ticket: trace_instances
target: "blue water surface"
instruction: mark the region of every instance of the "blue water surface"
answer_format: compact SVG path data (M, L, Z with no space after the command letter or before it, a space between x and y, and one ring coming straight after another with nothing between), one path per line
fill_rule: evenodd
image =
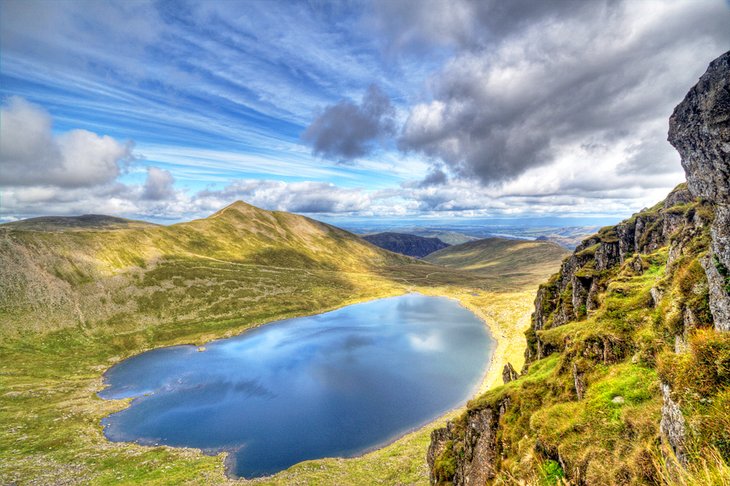
M202 352L194 346L177 346L153 350L130 358L112 367L104 376L108 387L99 394L104 399L134 398L130 407L103 419L105 434L110 440L200 448L209 452L232 451L231 472L238 476L254 477L272 474L307 459L355 456L428 422L467 400L482 377L494 346L482 321L455 301L445 298L411 294L349 306L319 315L291 319L263 326L232 338L210 342Z

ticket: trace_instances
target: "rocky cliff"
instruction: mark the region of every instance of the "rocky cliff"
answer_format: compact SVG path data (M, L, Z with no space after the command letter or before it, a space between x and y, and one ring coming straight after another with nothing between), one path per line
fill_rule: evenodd
M556 483L560 477L574 484L663 484L704 474L698 483L730 480L730 332L730 232L730 52L714 61L671 116L669 139L680 153L688 179L662 202L583 241L563 263L559 272L539 288L527 340L526 363L521 376L469 403L467 412L447 427L434 431L428 455L432 483L472 484L530 482Z
M730 331L730 96L730 55L726 54L712 62L707 72L676 108L670 120L669 141L681 155L682 164L685 170L689 189L694 196L706 199L713 207L715 218L712 228L712 238L709 257L703 263L710 287L710 307L718 330Z

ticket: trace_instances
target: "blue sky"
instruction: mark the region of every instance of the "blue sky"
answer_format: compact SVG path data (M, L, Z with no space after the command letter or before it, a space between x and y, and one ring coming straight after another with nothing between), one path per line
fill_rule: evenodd
M4 0L0 3L0 93L3 105L0 144L0 218L8 220L44 214L106 213L169 222L203 216L239 198L269 209L295 211L335 221L339 218L595 216L623 217L662 198L683 177L678 157L665 141L668 116L710 61L730 47L730 9L725 1L535 2L407 1L277 2L273 1L175 2L24 1Z

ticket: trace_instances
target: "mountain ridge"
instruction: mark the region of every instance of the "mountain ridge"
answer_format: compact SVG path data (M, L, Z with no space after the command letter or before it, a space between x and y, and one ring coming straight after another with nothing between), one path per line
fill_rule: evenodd
M10 222L0 224L0 228L30 231L48 231L79 230L123 228L136 228L159 225L150 222L100 214L86 214L78 216L44 216L31 218Z
M240 265L347 272L366 271L375 267L412 263L411 259L385 251L344 230L299 215L267 211L241 202L230 205L209 217L169 226L152 225L54 228L52 232L38 227L37 220L27 227L22 224L0 225L0 256L4 264L0 270L0 303L5 311L0 314L0 327L6 332L25 317L30 319L26 327L53 329L67 322L66 315L75 315L78 323L93 319L111 319L120 309L139 304L136 296L130 304L121 306L99 303L97 293L104 294L134 279L159 273L166 267L202 265L201 273L212 264Z

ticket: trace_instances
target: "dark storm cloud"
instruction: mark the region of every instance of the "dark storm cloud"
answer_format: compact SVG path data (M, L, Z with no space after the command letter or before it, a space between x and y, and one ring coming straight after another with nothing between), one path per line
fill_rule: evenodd
M314 154L330 159L346 161L361 157L369 153L374 147L374 142L384 136L394 134L394 124L393 120L394 110L387 95L375 85L371 85L363 97L361 104L357 105L349 100L344 100L326 108L310 125L304 133L302 137L306 142L310 143Z
M440 186L446 184L448 181L448 176L444 171L439 168L433 168L427 175L419 184L419 187L423 187Z
M429 48L441 44L452 44L464 48L478 49L508 34L526 27L536 22L568 15L584 14L600 7L617 2L600 0L589 2L582 0L559 0L545 1L523 0L461 0L446 2L439 0L376 0L373 5L374 15L372 21L378 30L384 34L386 44L398 49L419 52L427 52Z
M439 159L456 175L489 184L513 180L530 169L554 163L577 147L609 145L624 148L632 159L618 165L626 169L670 168L677 164L674 152L667 143L656 144L653 139L663 140L671 110L706 67L707 63L730 46L729 7L722 1L674 2L567 1L547 2L481 2L464 0L450 4L449 11L424 24L429 8L446 8L439 2L383 2L380 25L396 45L408 46L411 41L450 45L455 53L431 82L431 100L412 106L399 138L399 148ZM399 31L394 28L396 20L402 27ZM649 156L651 161L637 160Z

